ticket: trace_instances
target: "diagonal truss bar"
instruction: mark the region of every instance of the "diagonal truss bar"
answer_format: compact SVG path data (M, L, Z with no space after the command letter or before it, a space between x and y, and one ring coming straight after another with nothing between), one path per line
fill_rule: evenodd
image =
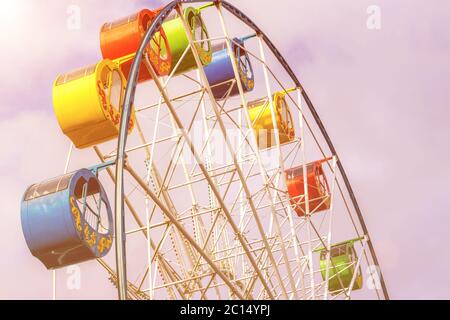
M133 105L137 82L137 78L145 49L154 35L161 26L163 21L168 17L170 13L182 3L211 3L211 1L199 0L177 0L169 3L161 10L154 20L146 33L133 62L125 95L122 111L116 161L116 177L115 200L116 258L119 299L126 299L127 295L126 291L127 285L125 239L124 195L124 182L125 152L129 122L131 115L131 106ZM226 9L240 20L259 34L296 85L300 89L303 97L323 136L332 154L339 159L335 148L312 102L298 79L284 58L265 34L243 13L235 7L227 2L222 0L216 0L215 3L219 3ZM357 201L349 180L341 161L337 161L337 165L357 215L360 224L365 234L368 238L368 246L373 262L379 267L378 259L360 208ZM380 282L385 299L389 299L388 291L381 270L380 271Z

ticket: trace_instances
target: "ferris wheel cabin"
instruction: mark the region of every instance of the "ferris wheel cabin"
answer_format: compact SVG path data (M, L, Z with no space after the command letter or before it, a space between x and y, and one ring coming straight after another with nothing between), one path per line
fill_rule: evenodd
M174 13L163 23L163 28L167 37L172 59L171 73L179 62L179 64L174 74L177 75L184 73L197 68L197 65L192 50L187 48L189 47L189 41L185 31L183 23L178 14ZM194 45L196 48L202 64L207 65L211 62L212 56L211 44L206 26L201 15L201 9L189 7L184 10L184 14L183 16L190 28L191 33L195 42ZM181 62L180 60L187 49L187 52Z
M345 289L349 289L351 285L353 278L355 278L352 290L362 289L363 283L361 268L356 269L356 265L358 258L354 247L354 243L351 241L332 246L330 252L328 289L332 294L336 294ZM327 258L327 250L323 249L320 253L320 262L321 274L324 281L326 280Z
M239 94L238 87L235 82L235 75L232 62L234 58L238 67L239 77L242 84L243 91L246 92L253 90L254 86L254 76L252 67L249 56L244 48L244 40L237 38L230 42L234 56L231 58L225 42L213 47L212 52L213 50L212 62L204 68L209 84L211 87L214 97L219 100L234 96Z
M102 27L100 33L100 41L103 58L112 60L118 64L126 79L128 78L136 52L139 48L145 34L157 15L158 10L152 10L144 9L135 14L119 20L112 22L105 23ZM171 69L172 61L168 40L162 27L154 36L146 50L150 63L158 76L167 75ZM152 79L147 65L144 60L140 68L138 82L143 82Z
M126 86L126 80L117 65L110 60L104 60L95 65L89 66L58 77L53 88L53 98L54 110L59 124L63 132L74 144L78 148L85 148L111 140L118 136L122 105ZM131 132L135 121L133 112L130 122L129 132Z
M328 183L322 166L323 160L321 160L306 165L306 177L308 196L309 214L311 214L329 209L331 204L330 192ZM286 174L287 186L291 204L298 215L303 217L306 213L306 201L304 181L304 170L302 165L301 166L286 170Z
M270 148L276 145L275 133L275 127L272 119L272 115L270 101L266 96L264 98L251 102L248 105L250 119L257 138L259 149L265 149ZM273 100L276 123L278 130L278 136L281 144L287 143L293 141L295 137L295 131L293 119L288 105L285 98L286 92L278 92L273 95Z
M72 173L68 174L40 183L30 186L25 193L21 205L21 217L23 233L27 244L32 254L37 258L49 269L54 269L105 256L111 248L113 236L112 211L106 193L97 177L90 170L82 169Z

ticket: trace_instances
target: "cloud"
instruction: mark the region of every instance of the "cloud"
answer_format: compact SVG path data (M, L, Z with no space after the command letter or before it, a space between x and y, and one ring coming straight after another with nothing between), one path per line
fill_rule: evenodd
M448 298L450 258L443 248L448 241L449 171L444 164L449 155L447 138L450 134L448 115L450 60L450 36L447 13L450 9L450 2L437 0L426 6L420 0L398 1L378 0L382 15L382 29L370 32L366 27L368 1L343 0L338 2L331 0L279 1L259 0L231 1L264 30L286 58L309 92L340 154L360 201L390 289L394 298ZM1 249L6 257L0 271L7 283L0 290L0 297L49 297L49 274L41 272L38 262L30 256L22 237L18 209L22 193L29 184L61 173L68 145L67 139L61 134L52 112L51 87L57 74L97 61L100 57L98 32L102 22L125 15L153 3L146 1L127 1L49 0L44 7L37 1L15 0L17 20L0 23L0 41L8 44L8 50L0 51L3 78L0 82L2 101L0 105L1 167L2 222L0 226ZM78 5L81 10L81 30L73 31L66 29L68 4Z

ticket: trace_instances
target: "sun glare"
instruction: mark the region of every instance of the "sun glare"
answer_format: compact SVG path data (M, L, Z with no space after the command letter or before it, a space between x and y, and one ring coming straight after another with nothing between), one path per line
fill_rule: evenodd
M1 26L3 30L1 31L5 31L4 28L12 26L17 19L18 19L18 15L19 9L22 5L22 0L17 1L13 0L3 0L0 4L0 26Z

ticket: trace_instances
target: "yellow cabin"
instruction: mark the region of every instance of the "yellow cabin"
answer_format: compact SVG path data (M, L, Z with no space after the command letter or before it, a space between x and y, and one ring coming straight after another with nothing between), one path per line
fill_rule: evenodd
M248 105L250 119L257 138L258 144L260 149L265 149L276 145L274 126L273 124L270 103L269 99L266 97L252 102L251 101ZM273 100L277 125L279 132L280 145L292 141L295 137L295 129L291 113L288 105L286 101L284 92L278 92L273 95Z
M119 131L121 110L127 81L115 62L106 59L95 65L89 66L57 77L53 89L53 100L54 110L59 124L63 132L74 144L78 148L86 148L117 138ZM132 130L135 120L134 110L130 119L129 134Z

